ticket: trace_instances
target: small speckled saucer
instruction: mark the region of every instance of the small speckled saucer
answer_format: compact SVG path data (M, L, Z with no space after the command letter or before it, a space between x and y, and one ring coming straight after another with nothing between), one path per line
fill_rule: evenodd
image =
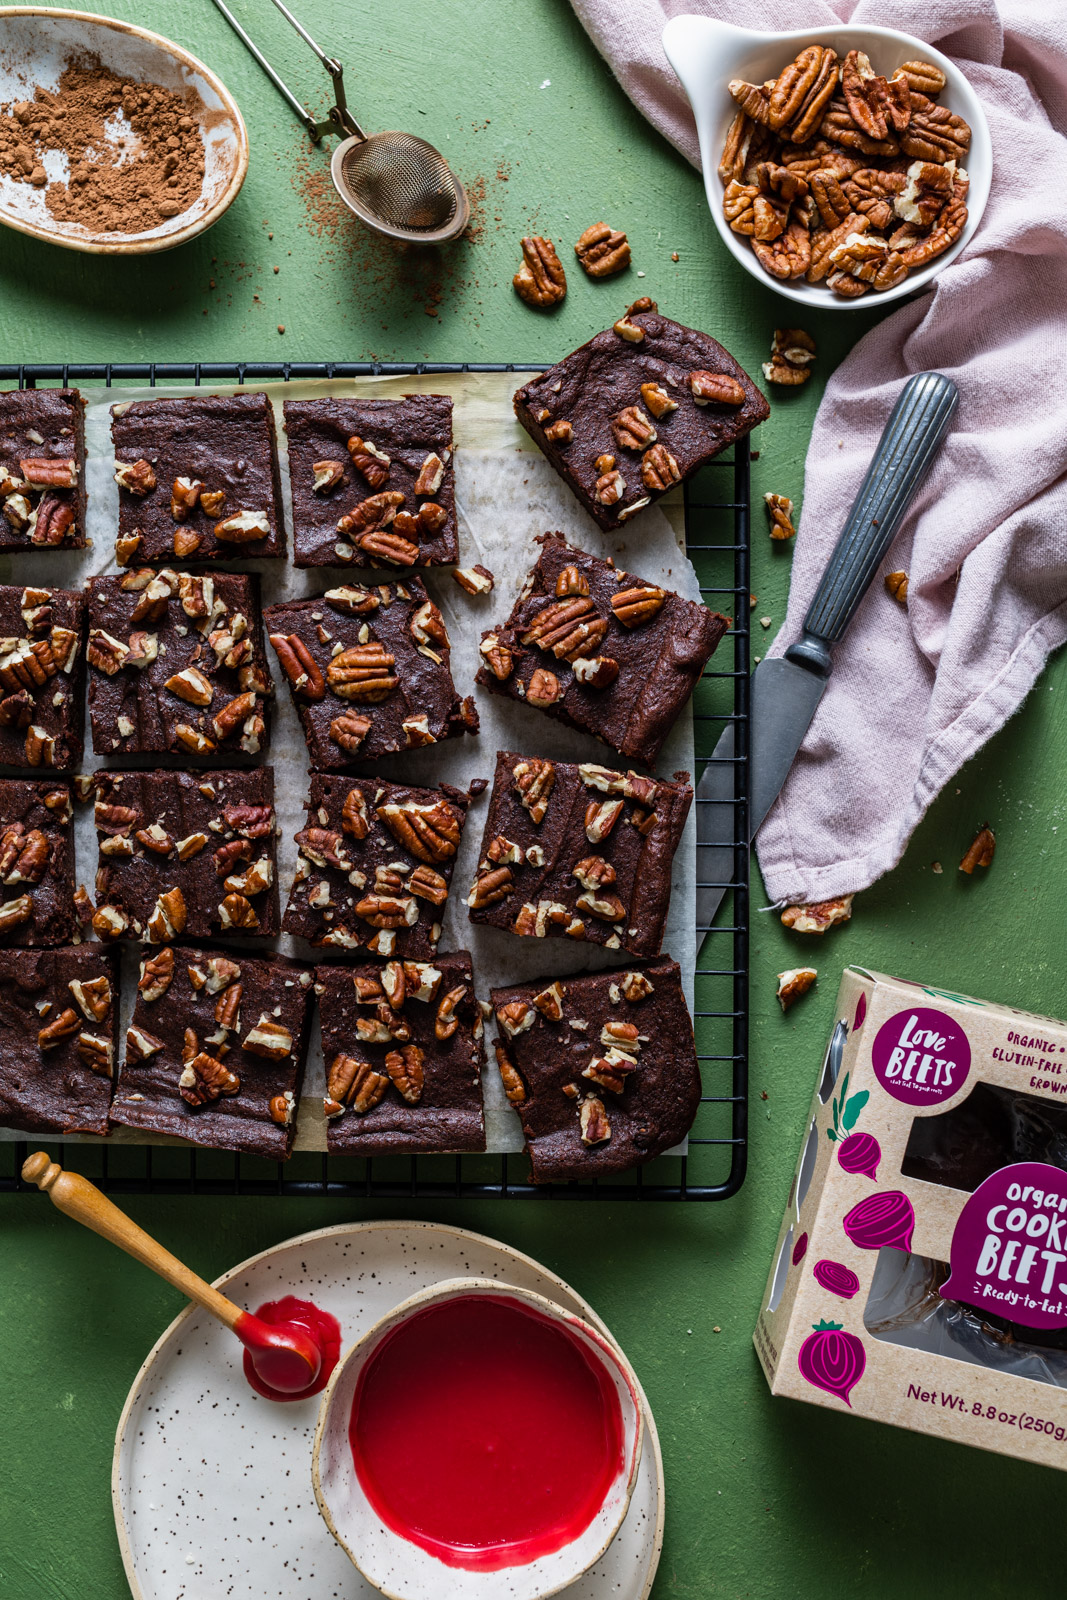
M134 1381L117 1428L111 1491L119 1541L134 1600L307 1600L373 1600L380 1593L361 1578L328 1531L317 1510L311 1482L311 1456L319 1399L283 1404L265 1401L250 1391L241 1372L241 1349L230 1333L192 1306L161 1335ZM373 1222L346 1225L299 1236L243 1263L217 1280L216 1286L250 1309L288 1293L310 1299L339 1319L345 1348L402 1300L446 1278L486 1278L539 1293L608 1333L590 1306L569 1286L530 1258L491 1238L430 1223ZM563 1600L648 1600L664 1536L663 1466L654 1420L642 1394L646 1434L638 1478L624 1523L600 1562L559 1595Z

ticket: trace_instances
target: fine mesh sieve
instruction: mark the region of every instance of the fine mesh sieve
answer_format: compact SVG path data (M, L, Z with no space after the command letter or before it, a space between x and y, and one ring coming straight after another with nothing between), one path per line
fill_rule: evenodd
M331 158L331 178L342 201L365 224L385 236L412 243L435 244L455 239L469 223L469 203L464 189L440 153L419 136L393 131L366 136L346 106L341 63L325 54L281 0L272 1L318 57L333 79L335 102L325 120L319 121L301 104L235 18L223 0L213 1L295 112L316 145L327 132L344 135Z

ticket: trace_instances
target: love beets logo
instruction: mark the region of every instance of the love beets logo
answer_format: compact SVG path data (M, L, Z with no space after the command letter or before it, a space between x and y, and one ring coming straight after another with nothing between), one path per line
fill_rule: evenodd
M911 1106L928 1106L938 1104L956 1095L968 1077L971 1061L971 1050L965 1031L959 1022L939 1010L925 1007L915 1007L897 1013L880 1027L872 1049L874 1071L883 1088L897 1101Z
M950 1253L950 1276L939 1291L943 1298L987 1310L1010 1321L1045 1330L1067 1327L1067 1172L1043 1163L1025 1162L1002 1168L985 1180L967 1201L954 1229Z

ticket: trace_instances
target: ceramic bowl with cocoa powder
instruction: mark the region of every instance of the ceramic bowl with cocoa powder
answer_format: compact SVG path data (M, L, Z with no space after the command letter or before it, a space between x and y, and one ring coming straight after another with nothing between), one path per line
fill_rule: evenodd
M226 88L210 70L176 44L134 25L79 12L28 7L0 7L0 221L30 236L76 250L104 254L138 254L170 249L210 227L236 198L248 167L248 138L240 111Z

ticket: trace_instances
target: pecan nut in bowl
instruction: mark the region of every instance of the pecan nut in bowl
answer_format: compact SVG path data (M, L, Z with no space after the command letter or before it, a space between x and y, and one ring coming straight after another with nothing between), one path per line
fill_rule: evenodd
M707 17L680 15L668 20L662 38L664 50L688 94L695 114L709 206L723 243L745 269L793 301L839 309L914 293L958 254L975 230L990 191L993 149L979 97L957 65L908 34L855 23L775 35L722 23ZM853 214L865 216L864 232L878 236L890 249L867 243L860 253L864 264L883 257L869 272L856 273L856 260L827 262L826 238ZM911 215L902 214L893 203L907 187ZM922 165L941 168L940 180L918 177Z

